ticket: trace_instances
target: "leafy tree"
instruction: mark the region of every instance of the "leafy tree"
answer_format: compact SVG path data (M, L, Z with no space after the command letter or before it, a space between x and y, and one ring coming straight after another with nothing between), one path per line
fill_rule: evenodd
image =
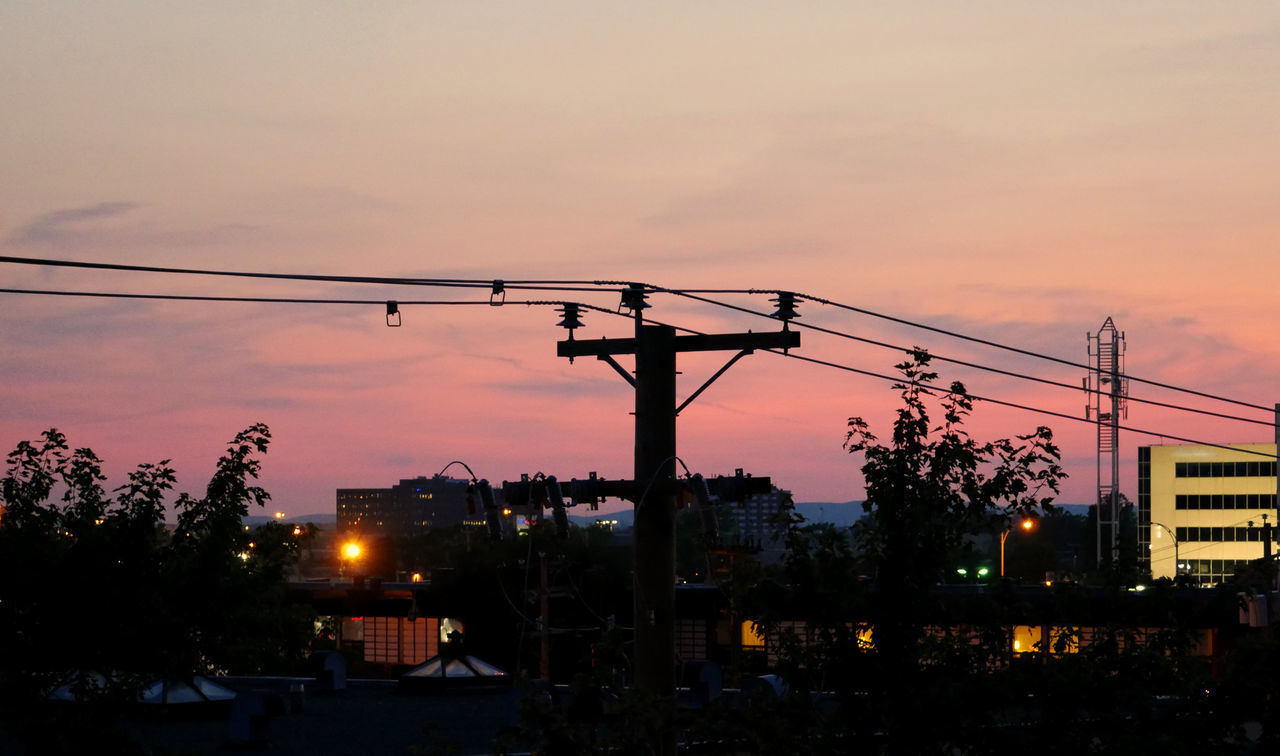
M1007 653L1007 631L1000 625L946 640L926 634L926 626L946 615L934 589L957 564L971 554L976 535L1001 533L1014 518L1049 511L1063 473L1052 433L1046 426L1011 439L979 443L963 429L974 403L960 382L940 390L927 353L918 349L897 367L904 379L895 385L902 398L889 442L881 443L861 417L849 418L845 449L863 456L862 472L866 482L865 516L851 531L852 539L832 528L794 523L782 571L775 578L773 599L759 591L753 599L766 608L757 612L767 633L781 643L781 667L797 689L834 691L839 715L820 721L806 748L819 743L837 753L856 742L892 753L920 753L938 749L937 728L954 709L959 684ZM804 619L803 627L789 632L782 623L787 617ZM871 631L856 622L855 618L870 619Z
M142 688L158 677L175 678L220 671L257 672L280 664L281 657L300 654L310 635L309 615L283 603L284 575L298 548L291 531L275 524L249 533L241 523L250 506L262 506L270 495L254 484L271 435L261 423L236 434L201 499L184 493L177 498L178 526L171 536L164 527L165 502L177 478L168 460L139 466L123 485L107 493L99 459L88 449L71 450L63 433L47 430L38 442L22 441L7 458L8 467L0 484L4 514L0 515L0 698L16 721L27 722L40 737L48 731L44 696L58 684L70 681L82 700L92 700L107 722L134 701Z
M970 553L973 535L1002 532L1012 519L1050 509L1064 472L1058 463L1060 454L1049 428L1042 426L1029 434L985 443L976 442L962 427L974 404L961 382L954 382L944 392L933 388L938 375L928 369L931 357L919 349L897 367L905 379L894 387L901 392L903 406L898 410L890 443L882 445L861 417L849 418L845 449L864 456L866 526L857 530L860 543L875 571L877 610L875 641L877 653L889 666L904 671L914 666L921 625L921 598L940 582L955 562ZM943 420L934 426L927 399L937 396Z

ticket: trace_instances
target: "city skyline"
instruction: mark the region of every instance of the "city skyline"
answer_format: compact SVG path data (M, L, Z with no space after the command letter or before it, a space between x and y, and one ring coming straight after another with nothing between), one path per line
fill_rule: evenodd
M639 281L667 288L788 290L1085 364L1085 338L1111 316L1126 335L1128 374L1271 407L1280 366L1280 334L1268 327L1280 268L1276 118L1280 111L1280 10L1261 6L1139 3L1112 10L1005 1L976 8L917 2L886 8L567 3L471 7L147 4L125 1L89 7L60 2L11 6L0 12L0 93L11 111L0 137L0 256L260 272L430 278ZM226 441L250 423L267 422L275 438L261 480L284 512L324 511L336 490L437 473L456 458L495 483L525 475L632 477L632 390L604 363L556 358L557 312L514 301L574 298L615 309L619 286L570 296L510 291L504 307L402 306L400 328L386 328L382 306L120 301L2 294L0 444L6 450L52 426L103 456L113 485L138 463L173 458L182 491L201 485ZM695 473L767 475L802 502L862 499L858 462L841 449L847 417L861 415L886 439L898 398L884 381L760 353L738 362L680 415L678 454ZM0 264L0 288L194 295L389 300L488 298L487 292L166 276ZM798 355L888 375L901 354L808 330L813 325L1078 386L1085 373L803 300ZM1089 424L979 403L969 427L980 440L1054 427L1069 471L1061 502L1088 504L1095 484L1095 436ZM1212 443L1274 442L1271 428L1132 403L1125 425ZM1085 394L937 362L942 381L963 380L972 393L1082 417ZM652 296L652 318L707 332L777 329L763 318L669 295ZM1132 384L1132 395L1270 421L1267 414ZM721 367L728 355L681 356L681 401ZM1135 499L1137 448L1161 439L1123 431L1121 492ZM627 337L628 321L589 310L576 338ZM712 297L770 312L769 294Z

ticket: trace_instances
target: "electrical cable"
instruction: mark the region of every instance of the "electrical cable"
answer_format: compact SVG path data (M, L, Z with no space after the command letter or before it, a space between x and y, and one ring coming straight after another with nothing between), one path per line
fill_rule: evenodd
M1225 543L1241 543L1237 541L1228 542L1224 541L1208 542L1184 540L1178 541L1179 547L1179 559L1183 558L1189 553L1196 553L1203 550L1218 547ZM1183 526L1186 527L1205 527L1207 528L1218 527L1228 528L1226 527L1236 528L1242 525L1247 526L1255 520L1251 516L1229 525L1215 526ZM1260 538L1259 541L1246 541L1246 543L1264 543ZM1188 548L1182 544L1199 544Z
M496 288L499 284L507 288L577 291L599 291L602 286L631 285L624 281L574 281L540 280L468 279L358 276L344 275L275 273L148 266L7 256L0 256L0 263L110 271L248 278L275 280L386 285L453 287L462 288Z
M811 301L865 315L967 341L1092 372L1095 367L1062 358L1016 347L985 339L881 313L825 298L794 291L775 289L722 290L708 289L675 289L663 288L658 290L680 296L687 296L704 302L737 309L733 305L706 298L690 295L704 293L784 294L794 295L798 301ZM1263 411L1274 412L1274 408L1142 378L1126 375L1127 379L1132 381ZM774 320L772 315L756 312L751 313Z
M702 296L694 292L759 294L763 293L792 294L799 298L968 341L1089 371L1094 370L1091 366L892 316L821 297L777 289L679 289L615 280L520 280L347 276L304 274L286 274L147 266L6 256L0 256L1 263L137 272L244 277L285 280L477 288L491 288L495 293L501 288L598 292L602 286L630 285L654 292L667 293L769 319L776 319L772 315ZM1275 411L1268 407L1133 376L1125 376L1128 380L1263 411ZM1018 378L1078 390L1071 385L935 354L938 360ZM1265 421L1243 418L1134 397L1127 397L1131 401L1244 422L1268 425ZM903 347L860 337L844 332L797 322L797 326L897 351L906 351ZM10 293L22 293L17 290L0 290Z
M1276 459L1277 455L1227 445L1219 444L1123 425L1116 425L1118 429L1149 436L1168 439L1263 457L1269 459ZM1059 412L965 392L966 396L975 401L981 401L997 405L1093 425L1097 426L1098 422ZM762 350L786 357L898 383L904 382L902 376L888 376L828 361L792 354L786 354L779 350L768 349Z
M761 351L826 367L897 383L904 382L903 376L890 376L842 364L773 349L762 349ZM1158 432L1117 424L1118 429L1154 437L1167 439L1259 456L1268 459L1277 459L1277 455ZM975 401L982 401L997 405L1093 425L1099 422L1064 413L965 392L967 396ZM674 328L678 331L692 335L707 335L702 332L649 319L647 322ZM934 388L930 391L942 391L943 389Z
M192 301L289 304L342 304L383 306L388 300L265 297L254 297L125 293L0 288L0 293L96 298L174 301ZM447 305L493 306L489 300L391 300L400 305ZM528 305L563 304L560 302L551 302L538 300L518 301L506 301L503 305Z
M0 293L154 300L308 304L339 304L384 305L387 300L364 300L172 295L17 289L3 288ZM1126 426L1116 426L1121 430L1272 458L1277 456L1254 451ZM772 350L764 350L787 357L895 382L901 379L824 360ZM970 395L973 399L1046 415L1092 424L1097 423L1084 418L988 397ZM1131 397L1128 400L1152 404L1163 407L1273 427L1271 423ZM935 359L1025 379L1067 387L1074 391L1076 387L931 354ZM402 305L449 305L498 306L487 300L393 300ZM865 342L896 351L912 352L902 347L804 324L796 325ZM504 302L503 304L533 306L564 306L565 300L529 300ZM582 303L574 303L589 310L628 318L632 317L604 307ZM716 303L747 313L771 319L767 314L724 303ZM677 328L682 332L697 335L706 335L693 329ZM665 325L659 321L649 320L645 322ZM0 262L9 259L0 257Z
M932 357L940 361L1015 378L1089 393L1104 394L1100 389L1091 390L1052 380L931 353ZM906 347L859 336L843 331L791 320L785 321L798 327L895 351L910 352ZM1276 423L1229 415L1136 397L1126 397L1126 400L1226 419L1275 427ZM1269 412L1275 409L1236 400L1126 375L1125 379ZM1025 355L1038 357L1091 371L1095 368L1036 353L921 325L917 325L928 330L940 331L948 335L1002 348ZM662 290L702 302L772 320L779 320L771 314L704 297L682 293L678 290ZM857 308L844 306L848 309L863 312ZM890 320L899 320L884 315Z

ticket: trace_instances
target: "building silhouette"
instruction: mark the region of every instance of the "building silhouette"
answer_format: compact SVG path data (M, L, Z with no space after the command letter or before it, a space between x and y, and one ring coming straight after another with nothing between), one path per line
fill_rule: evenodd
M431 529L462 524L484 525L484 519L469 491L471 484L466 480L450 478L438 474L431 477L404 479L390 488L360 488L336 489L337 530L341 533L357 533L362 535L394 537L420 535Z

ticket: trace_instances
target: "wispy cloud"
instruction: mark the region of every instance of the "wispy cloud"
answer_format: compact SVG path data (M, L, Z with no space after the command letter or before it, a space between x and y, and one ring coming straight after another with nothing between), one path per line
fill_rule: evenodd
M129 213L140 207L137 203L121 201L108 201L86 206L60 209L42 215L11 233L5 242L14 246L36 246L60 243L71 237L78 237L91 222L119 217Z
M146 206L138 203L122 201L105 201L96 204L50 211L17 228L3 240L11 247L56 247L62 250L93 248L190 247L221 246L243 242L264 230L259 226L240 222L231 222L193 226L158 224L151 219L138 216L137 212Z

